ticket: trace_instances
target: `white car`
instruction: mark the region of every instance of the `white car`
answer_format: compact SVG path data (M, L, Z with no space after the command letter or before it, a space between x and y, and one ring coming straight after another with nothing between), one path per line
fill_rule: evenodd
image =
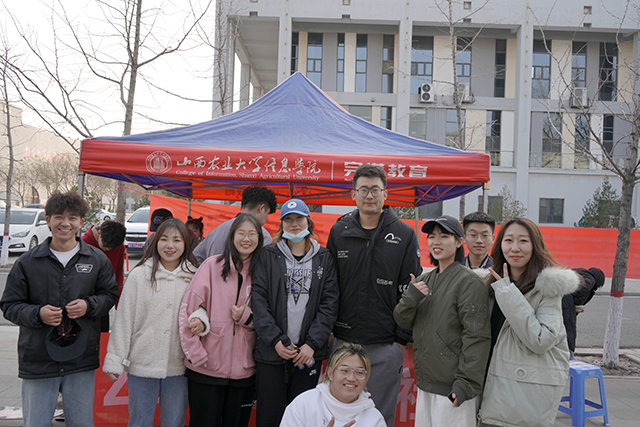
M147 206L137 209L125 222L126 233L125 238L125 244L127 248L127 252L130 254L135 253L142 253L146 241L149 224L150 207Z
M47 225L45 217L45 212L43 209L23 208L12 208L10 218L9 242L8 252L26 252L41 243L51 235L51 233ZM2 242L4 230L5 211L3 208L0 212L0 242Z
M103 209L98 209L100 210L97 210L95 215L98 220L102 221L107 220L114 219L116 218L116 214L107 211Z

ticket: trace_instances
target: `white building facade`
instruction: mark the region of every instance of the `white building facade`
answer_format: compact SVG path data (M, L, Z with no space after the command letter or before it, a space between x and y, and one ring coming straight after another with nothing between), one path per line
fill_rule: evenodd
M242 108L299 70L347 110L382 127L440 144L453 144L462 136L469 151L485 152L492 157L489 203L501 203L498 195L504 186L527 210L527 216L541 225L573 226L582 217L582 209L606 175L620 194L621 181L579 151L583 146L596 156L604 155L600 142L618 164L623 164L631 127L629 116L633 95L639 91L637 66L640 56L639 17L627 17L627 0L607 2L538 0L441 1L425 0L223 0L223 12L231 17L219 31L228 35L216 61L224 61L230 65L216 68L227 73L225 93L233 93L233 75L239 76L235 98ZM442 213L458 217L458 199L425 207L423 217L434 217ZM454 76L465 99L462 105L465 128L464 135L459 135L453 98ZM483 192L478 190L466 196L466 213L478 210ZM638 193L636 189L632 215L638 217ZM238 57L240 72L234 74L233 58ZM214 99L219 99L220 88L215 88Z

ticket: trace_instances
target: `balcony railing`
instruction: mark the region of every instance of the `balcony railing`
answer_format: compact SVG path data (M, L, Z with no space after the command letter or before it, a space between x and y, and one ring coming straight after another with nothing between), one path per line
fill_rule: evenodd
M601 170L602 166L585 154L581 153L536 152L531 152L529 156L529 167L532 168L574 170ZM624 167L626 160L625 156L614 156L613 160L617 166Z

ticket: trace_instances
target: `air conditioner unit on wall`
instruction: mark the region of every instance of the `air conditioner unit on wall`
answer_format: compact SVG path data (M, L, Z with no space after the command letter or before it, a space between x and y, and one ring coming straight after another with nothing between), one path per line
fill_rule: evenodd
M425 103L431 103L435 102L435 86L431 83L422 83L419 89L420 102Z
M471 99L470 84L465 82L466 83L457 83L458 89L458 93L460 97L461 102L466 103L472 102L471 101Z
M576 87L572 88L569 103L570 103L570 107L575 108L588 107L587 89L583 87Z

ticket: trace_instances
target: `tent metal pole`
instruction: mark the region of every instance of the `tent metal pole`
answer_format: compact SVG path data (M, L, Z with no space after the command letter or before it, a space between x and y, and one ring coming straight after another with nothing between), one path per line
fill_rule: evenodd
M189 198L188 200L187 215L190 216L191 216L191 201L193 201Z
M419 235L420 237L419 230L419 208L418 206L414 206L414 213L416 224L416 234L419 241Z

